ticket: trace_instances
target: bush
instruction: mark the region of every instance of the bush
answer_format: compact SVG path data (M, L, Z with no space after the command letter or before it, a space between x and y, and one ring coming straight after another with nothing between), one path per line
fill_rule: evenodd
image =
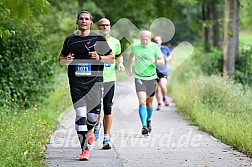
M214 74L218 74L222 72L223 66L223 55L222 51L216 48L212 47L210 52L205 52L203 47L198 47L195 54L194 55L193 59L200 67L203 73L209 75Z
M244 47L240 50L240 55L239 53L238 59L236 63L235 80L243 84L250 85L251 87L252 83L252 46L248 47L250 48Z
M193 57L193 61L195 61L200 67L203 74L207 75L218 74L222 74L223 68L223 53L221 50L212 47L210 52L205 52L203 48L204 47L198 47ZM245 85L252 85L252 46L244 46L240 48L240 50L239 55L236 61L235 68L236 68L234 76L234 78L236 81Z
M0 60L0 73L1 81L0 90L2 90L2 93L0 93L1 100L0 105L7 105L9 104L2 104L9 101L13 101L9 105L15 105L15 103L21 106L28 107L33 103L38 101L47 91L44 87L49 80L52 75L52 63L53 63L50 59L50 55L45 52L42 48L42 37L39 35L32 32L28 29L25 31L21 30L17 30L16 33L7 40L1 43Z

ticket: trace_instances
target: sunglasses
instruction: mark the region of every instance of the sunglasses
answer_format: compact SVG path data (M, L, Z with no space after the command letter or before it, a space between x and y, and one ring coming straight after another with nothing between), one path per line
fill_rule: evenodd
M99 26L104 26L102 27L109 26L110 26L110 24L99 24Z

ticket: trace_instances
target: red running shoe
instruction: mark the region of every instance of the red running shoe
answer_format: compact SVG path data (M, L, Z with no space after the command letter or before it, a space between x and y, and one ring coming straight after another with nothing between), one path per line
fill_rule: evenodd
M156 111L157 110L161 110L161 106L162 108L161 104L158 104Z
M169 101L166 99L162 101L165 103L165 106L169 106Z
M88 144L91 145L95 142L94 141L95 137L93 132L92 131L88 133Z
M89 159L89 157L90 155L88 150L83 150L81 155L79 159L81 161L88 161Z

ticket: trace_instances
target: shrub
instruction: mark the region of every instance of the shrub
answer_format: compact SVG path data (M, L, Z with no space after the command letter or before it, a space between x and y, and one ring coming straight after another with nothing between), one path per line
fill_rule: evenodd
M250 85L251 87L252 83L252 46L249 47L245 46L247 47L242 47L242 50L241 48L240 53L236 62L235 80L243 84Z
M27 107L44 95L47 91L44 87L45 83L49 81L50 77L52 74L52 62L50 59L50 55L45 52L42 47L42 38L39 34L35 34L28 29L25 31L21 30L17 30L16 33L7 40L1 43L0 60L0 72L1 82L0 89L2 92L0 96L2 100L0 103L3 105L3 100L8 101L14 102L21 106Z
M209 75L214 74L218 74L222 72L223 67L223 55L222 51L218 49L213 47L211 48L211 52L205 52L203 48L204 47L198 47L195 54L194 53L193 59L200 67L203 73Z

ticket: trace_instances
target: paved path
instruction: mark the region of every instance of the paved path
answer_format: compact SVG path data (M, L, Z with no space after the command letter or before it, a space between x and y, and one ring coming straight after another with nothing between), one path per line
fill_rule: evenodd
M90 161L78 161L78 158L81 153L77 136L74 130L74 112L71 108L62 114L59 128L52 136L51 142L47 147L47 156L46 160L49 166L53 166L66 167L73 166L77 167L82 166L95 166L99 167L103 166L116 167L122 166L129 167L149 167L154 166L158 167L162 166L167 167L227 167L252 166L252 160L244 155L234 150L230 147L218 141L218 140L204 132L198 130L198 128L190 125L188 121L184 120L182 115L175 111L175 104L172 103L170 107L163 107L161 111L155 111L153 114L153 129L151 135L147 137L141 136L141 125L138 113L138 103L134 88L133 79L117 83L113 114L112 137L111 137L113 148L110 150L102 150L102 137L92 146Z

